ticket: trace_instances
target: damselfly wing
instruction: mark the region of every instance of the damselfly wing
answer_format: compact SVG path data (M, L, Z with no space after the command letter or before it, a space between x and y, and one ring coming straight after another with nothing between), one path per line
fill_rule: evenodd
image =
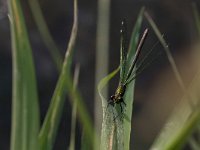
M149 29L145 29L137 47L137 49L133 60L129 68L128 67L128 71L126 71L127 69L127 42L126 35L127 35L126 23L124 19L121 24L120 37L121 35L120 42L120 77L118 86L115 92L110 98L108 102L108 106L110 105L114 107L115 104L119 104L121 109L121 112L123 112L123 110L122 103L125 107L126 105L126 103L125 103L123 98L126 91L126 88L128 84L129 84L135 79L136 75L134 69L138 60L141 50L144 44L144 42L147 36L148 30Z

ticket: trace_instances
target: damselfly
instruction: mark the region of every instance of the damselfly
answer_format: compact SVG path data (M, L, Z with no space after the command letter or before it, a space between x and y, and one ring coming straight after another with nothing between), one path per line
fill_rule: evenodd
M127 85L133 81L135 79L136 75L134 72L134 68L135 68L142 48L145 40L147 36L148 30L146 28L140 40L133 60L128 70L128 71L126 71L127 69L126 68L128 64L127 65L127 60L128 56L127 55L126 38L126 23L124 19L121 24L120 37L121 35L120 44L120 77L119 84L116 90L114 95L111 96L108 102L108 106L111 105L114 107L115 104L119 104L121 109L121 112L123 112L123 108L122 105L123 103L125 107L126 105L126 103L125 103L123 98L126 91Z

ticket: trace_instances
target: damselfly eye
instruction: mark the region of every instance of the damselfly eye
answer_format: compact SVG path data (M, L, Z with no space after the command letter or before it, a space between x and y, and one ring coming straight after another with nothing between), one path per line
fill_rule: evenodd
M124 18L121 23L122 28L123 27L126 27L126 20Z
M116 95L113 95L109 98L112 100L114 100L115 96Z

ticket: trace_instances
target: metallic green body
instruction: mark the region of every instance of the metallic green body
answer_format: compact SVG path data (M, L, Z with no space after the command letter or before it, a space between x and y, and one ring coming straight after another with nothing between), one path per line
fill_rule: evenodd
M118 103L121 102L125 92L126 88L126 86L121 84L120 84L116 90L114 97L114 103Z

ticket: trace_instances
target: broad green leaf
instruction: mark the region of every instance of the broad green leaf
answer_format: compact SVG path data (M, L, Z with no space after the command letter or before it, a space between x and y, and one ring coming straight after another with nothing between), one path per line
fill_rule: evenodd
M39 128L39 115L38 98L35 73L31 49L29 41L26 27L21 5L19 0L9 0L9 13L11 30L12 40L12 50L13 72L13 82L12 105L12 116L11 139L11 150L39 150L38 136Z
M103 89L114 76L118 73L120 68L119 67L111 73L100 81L98 87L99 94L102 100L103 114L102 130L101 133L101 143L100 148L101 150L106 149L110 149L110 145L111 147L110 142L111 140L112 142L112 134L113 136L112 129L113 119L106 114L108 110L107 108L107 104L108 100L105 99L103 94L102 91Z
M131 124L132 113L132 109L134 94L134 81L130 83L126 89L126 92L124 96L124 100L126 104L124 116L124 118L122 122L121 110L118 104L117 106L113 108L114 107L108 105L108 100L104 98L104 96L102 92L102 89L108 84L109 80L113 78L117 73L119 70L119 68L101 80L98 87L98 90L102 100L103 114L103 119L101 137L101 148L102 150L106 149L113 150L124 150L122 149L128 150L130 145ZM127 73L129 68L128 68L131 64L132 60L134 57L139 37L139 32L142 20L144 8L141 10L135 25L131 38L129 45L129 49L127 57L128 59L126 70Z
M96 34L96 38L95 65L95 83L94 88L95 86L94 99L94 120L95 130L100 137L101 133L101 126L103 118L102 119L102 114L101 99L97 90L96 89L98 86L99 81L108 74L109 66L109 46L110 40L109 42L110 26L110 8L111 0L97 0L97 19ZM100 140L95 139L95 149L99 149L100 145ZM103 92L106 97L108 97L108 88L104 88L104 90Z
M138 31L140 31L141 26L143 18L143 14L145 9L143 6L142 9L141 9L137 19L136 22L136 23L133 29L131 37L128 52L129 50L129 54L127 60L128 64L132 64L131 63L134 58L134 56L137 46L140 34Z
M108 83L118 72L120 68L119 67L111 73L105 77L99 82L98 87L99 94L103 102L102 104L104 105L102 105L104 109L107 105L107 101L108 102L104 97L103 93L102 92L103 89ZM105 111L105 109L102 110ZM105 114L104 112L103 114Z
M127 150L130 148L130 143L131 127L131 123L132 117L134 96L135 80L134 80L128 85L126 94L125 95L125 103L127 104L125 117L124 126L124 149ZM136 49L137 49L137 45L139 40L140 30L143 18L144 8L145 7L143 7L140 12L137 19L135 26L132 33L131 38L129 45L129 51L127 61L127 65L130 66L131 66L132 59L134 58ZM128 67L127 68L128 70Z

